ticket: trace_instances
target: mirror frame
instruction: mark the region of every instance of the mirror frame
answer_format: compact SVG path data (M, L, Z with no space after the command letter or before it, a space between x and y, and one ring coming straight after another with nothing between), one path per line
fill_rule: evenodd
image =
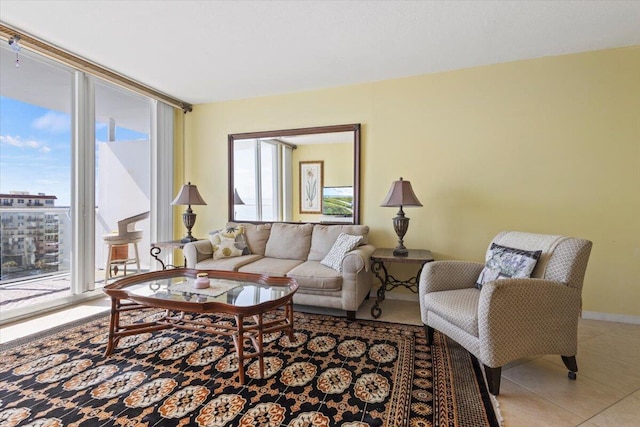
M271 138L285 136L295 136L313 134L345 132L351 131L354 133L353 144L353 184L354 189L353 210L353 220L352 224L360 225L360 163L361 141L361 123L354 124L336 125L291 129L228 134L228 214L229 222L235 221L234 216L234 190L235 186L234 181L234 141L246 139ZM272 222L274 221L243 221L253 223Z

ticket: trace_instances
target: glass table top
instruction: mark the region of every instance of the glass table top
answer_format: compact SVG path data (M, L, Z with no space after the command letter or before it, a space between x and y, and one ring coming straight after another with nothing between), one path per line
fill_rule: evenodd
M209 288L199 289L195 287L195 278L184 276L173 277L156 279L130 285L122 289L132 296L150 297L155 299L178 302L195 302L200 303L215 302L228 304L236 306L251 306L279 299L293 292L293 286L285 284L279 285L267 285L248 281L213 278L209 278Z

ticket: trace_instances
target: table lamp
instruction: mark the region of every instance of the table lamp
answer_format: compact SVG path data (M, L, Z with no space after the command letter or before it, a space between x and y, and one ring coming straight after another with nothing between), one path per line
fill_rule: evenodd
M174 205L187 205L188 207L185 213L182 215L184 224L187 229L187 235L181 239L182 244L198 240L192 236L191 230L195 223L196 219L196 214L191 210L191 205L206 205L206 202L202 198L198 191L197 186L190 183L182 186L179 193L175 199L171 204Z
M408 251L403 243L403 239L408 229L410 219L406 217L402 207L418 207L423 206L419 201L413 191L410 181L404 181L401 176L398 181L394 181L381 206L386 207L398 207L400 208L393 220L393 226L399 240L398 244L393 251L393 256L408 256Z

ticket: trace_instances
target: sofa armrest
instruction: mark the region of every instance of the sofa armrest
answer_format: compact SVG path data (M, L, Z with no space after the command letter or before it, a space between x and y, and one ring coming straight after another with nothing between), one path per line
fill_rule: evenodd
M428 293L441 291L462 289L474 287L479 275L484 267L484 264L466 261L448 260L442 261L435 261L425 264L422 270L419 283L419 289L421 298Z
M481 356L484 363L491 367L502 366L511 361L528 355L543 354L560 354L566 356L574 356L577 350L577 326L581 308L581 295L579 290L568 286L564 283L541 279L524 278L512 279L498 280L485 284L481 290L478 311L478 330L481 347Z
M342 309L353 312L357 311L359 306L369 293L372 286L373 276L370 270L370 257L376 248L373 245L367 244L358 247L347 254L343 260L342 267L343 284L342 289Z
M358 247L346 254L346 255L342 262L342 270L343 274L348 273L356 274L364 269L368 271L370 267L370 256L375 251L375 247L369 243Z
M213 249L211 244L209 240L197 240L199 241L190 242L186 244L183 248L183 253L185 257L186 261L186 268L195 268L196 264L208 258L212 258L213 254Z

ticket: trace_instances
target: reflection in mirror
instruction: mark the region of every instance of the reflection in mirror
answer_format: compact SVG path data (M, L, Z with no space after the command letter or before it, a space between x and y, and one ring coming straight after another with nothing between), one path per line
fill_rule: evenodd
M262 222L270 221L287 222L334 222L359 224L360 128L360 124L342 125L236 134L229 134L229 221Z

